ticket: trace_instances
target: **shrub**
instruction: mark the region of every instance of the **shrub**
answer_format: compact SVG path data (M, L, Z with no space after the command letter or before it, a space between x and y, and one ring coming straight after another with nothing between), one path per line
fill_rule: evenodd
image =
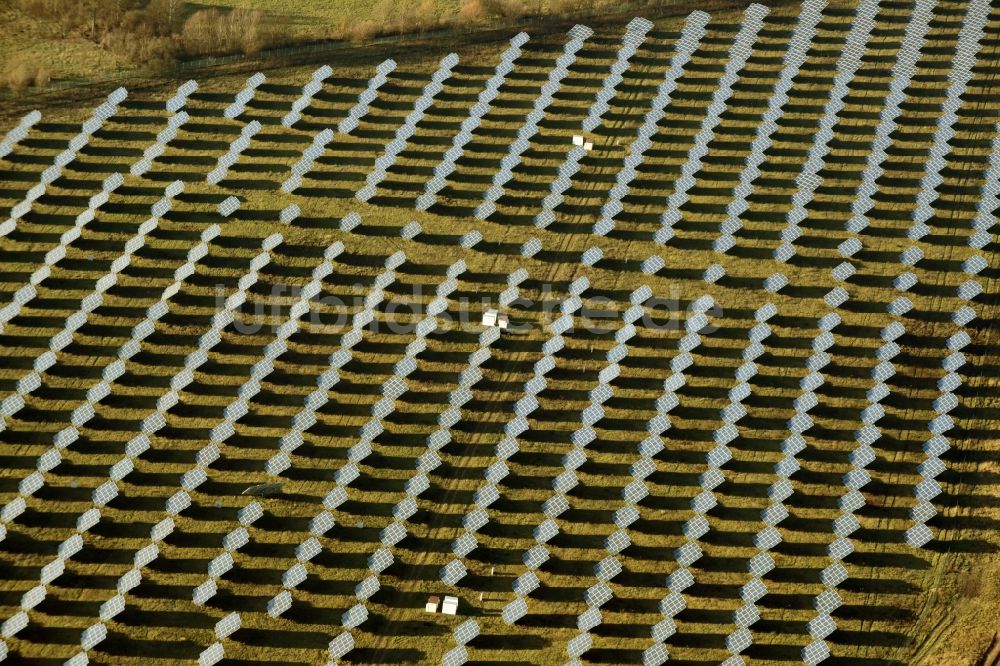
M34 81L34 85L37 87L45 87L51 80L51 75L48 69L43 66L39 66L35 72Z
M34 84L36 71L24 60L12 62L5 73L6 84L14 91L21 91Z
M9 63L3 73L3 81L11 90L20 91L32 86L45 86L50 82L51 76L48 68L43 65L33 62L26 57L22 57Z
M484 0L461 0L458 14L459 18L462 22L471 23L481 21L487 17L489 13L487 5Z
M184 52L191 56L202 56L237 53L249 54L278 44L277 34L269 28L263 11L239 7L224 14L216 9L199 10L191 15L185 22L181 31L180 39Z
M360 43L371 39L379 33L379 25L372 18L352 25L348 28L347 32L344 36L351 41Z

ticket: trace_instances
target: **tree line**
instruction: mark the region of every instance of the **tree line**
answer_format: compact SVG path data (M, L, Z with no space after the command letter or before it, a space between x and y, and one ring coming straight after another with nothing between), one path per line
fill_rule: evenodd
M121 57L137 68L156 71L181 60L216 55L244 53L248 54L285 43L287 39L262 10L240 7L225 11L213 8L190 11L185 0L0 0L0 4L20 11L45 27L53 38L82 38ZM49 79L48 66L37 58L21 58L7 63L5 75L9 86L16 89L32 85L44 85Z
M289 28L286 17L273 16L248 4L229 9L208 8L199 9L187 0L0 0L0 8L19 10L42 25L57 39L82 38L118 56L136 68L156 72L180 61L218 55L251 54L263 49L292 45L299 41ZM364 17L343 15L328 31L327 38L362 42L378 36L475 25L488 21L515 21L521 17L548 14L571 16L580 13L595 14L605 11L651 6L672 0L545 0L544 7L541 0L454 0L456 11L442 14L442 0L376 0ZM23 57L4 64L2 75L12 89L45 85L51 76L46 63L39 57Z

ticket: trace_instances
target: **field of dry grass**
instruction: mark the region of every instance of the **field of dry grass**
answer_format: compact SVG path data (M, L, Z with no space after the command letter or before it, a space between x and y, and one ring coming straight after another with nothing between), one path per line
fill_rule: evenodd
M122 58L83 38L66 38L53 34L50 26L13 9L0 6L0 21L4 26L4 38L0 43L0 71L9 72L12 64L23 61L43 64L52 76L65 79L89 78L95 75L128 69L128 63Z
M0 542L0 623L13 615L130 441L208 325L270 233L285 236L237 317L246 325L261 321L256 309L285 318L294 299L287 289L275 300L272 286L303 286L331 242L345 244L318 298L185 510L90 658L91 664L191 664L214 640L215 622L237 610L243 627L224 641L227 664L323 663L381 536L476 342L480 327L447 327L429 336L405 392L339 508L290 610L277 619L264 612L377 400L414 334L382 327L366 332L285 474L282 495L259 501L264 511L209 604L197 607L190 596L250 498L239 493L252 484L275 480L264 468L345 332L328 323L356 311L392 252L407 253L385 303L430 302L448 267L461 258L467 266L447 311L456 317L468 297L473 320L518 267L529 273L511 317L529 330L500 337L448 443L376 593L346 661L377 664L437 663L455 644L450 631L471 616L482 631L468 646L470 664L562 664L572 637L621 497L695 299L709 294L718 306L681 389L627 549L585 663L639 663L650 637L699 484L757 308L770 301L777 309L722 483L675 634L667 641L672 663L721 663L758 529L811 347L841 241L910 7L884 2L861 69L853 82L795 258L783 266L772 259L856 3L838 0L829 6L794 87L732 251L722 256L711 249L793 30L798 7L774 7L717 129L674 238L664 246L651 239L720 76L742 14L715 12L609 236L590 231L672 55L684 18L659 22L638 51L552 226L539 230L531 222L620 45L621 31L603 29L587 40L494 214L484 222L472 214L564 45L560 35L530 41L434 208L421 213L413 206L506 45L486 44L459 52L460 62L373 200L359 204L354 195L436 67L437 59L404 54L357 131L336 137L295 194L279 188L315 133L342 120L375 69L338 67L292 130L279 124L315 68L275 70L239 119L222 117L245 76L206 80L184 108L192 117L145 177L127 177L28 305L0 334L0 399L7 397L116 257L168 183L180 178L187 188L19 412L0 433L0 503L7 505L46 449L210 223L223 229L125 373ZM805 644L841 494L883 327L898 319L906 325L865 493L830 645L832 664L978 664L1000 628L999 443L996 437L995 265L983 272L960 395L931 543L919 550L903 543L945 350L965 258L999 106L993 85L1000 54L1000 9L993 9L943 174L908 315L887 314L921 176L966 2L939 2L885 167L845 304L793 485L751 647L742 654L751 663L797 662ZM228 328L102 515L23 629L7 639L10 663L55 664L69 659L151 531L274 331ZM649 313L656 326L638 326L561 522L526 615L513 629L500 618L552 486L621 321L570 331L516 454L456 593L462 600L457 618L423 613L426 596L451 592L438 578L508 421L549 335L545 299L559 303L581 275L619 310L641 284L677 306ZM110 173L125 173L166 122L168 88L133 94L10 234L0 240L0 303L7 304ZM0 209L11 210L90 113L54 108L0 166ZM264 125L222 184L206 184L205 175L251 119ZM780 269L792 283L776 295L762 290L762 280ZM240 198L241 210L224 220L215 207L230 194ZM605 257L592 268L579 263L580 252L596 244ZM290 226L278 223L278 212L294 202L302 213ZM726 277L709 285L701 275L714 262L725 266ZM654 276L638 268L653 253L667 262ZM399 229L415 219L423 231L413 239L400 238ZM470 250L457 240L474 229L485 239ZM519 249L533 237L544 249L529 259ZM363 223L343 232L338 222L355 211Z

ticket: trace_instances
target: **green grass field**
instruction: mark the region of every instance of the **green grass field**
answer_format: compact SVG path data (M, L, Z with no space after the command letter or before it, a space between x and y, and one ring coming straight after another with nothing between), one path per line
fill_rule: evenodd
M343 119L379 63L340 65L291 130L280 123L317 66L272 70L243 115L231 121L222 115L250 73L206 79L184 108L192 116L144 177L126 175L169 118L163 104L178 83L133 93L0 245L0 304L8 304L111 172L126 178L0 338L0 401L11 394L173 180L184 180L185 190L26 402L0 433L0 502L6 505L164 288L206 227L217 222L223 230L96 412L0 541L0 622L12 617L117 461L204 332L269 234L284 236L238 314L128 476L22 630L6 638L9 663L61 664L79 651L80 632L93 624L175 492L274 331L241 328L286 317L295 297L271 287L303 286L331 242L345 245L312 307L192 498L99 645L89 651L90 664L191 664L215 640L214 623L236 610L243 627L223 642L226 664L322 664L393 512L483 327L447 327L429 336L408 385L350 488L287 612L277 619L265 613L323 501L413 335L380 326L365 333L282 477L282 495L259 501L264 511L207 605L194 605L191 595L250 499L240 493L250 485L276 480L264 470L345 331L325 324L356 312L392 253L407 253L376 317L385 325L395 305L430 302L449 265L467 262L447 311L457 318L466 297L473 322L518 267L529 273L510 316L528 330L501 335L406 527L345 663L439 664L459 623L474 617L482 633L468 645L469 664L564 664L613 520L682 337L690 303L707 293L719 305L690 365L635 523L584 663L639 663L655 626L694 498L758 307L777 306L721 486L674 635L667 640L671 663L722 663L758 530L821 316L844 231L911 7L885 2L848 96L793 261L780 265L773 258L857 3L837 0L827 6L750 197L736 247L723 255L712 249L796 22L798 6L774 6L716 130L671 241L652 240L741 25L740 11L715 11L608 236L590 232L674 52L684 17L658 21L630 65L552 226L531 224L621 44L622 28L602 27L581 49L493 216L482 222L472 214L564 47L561 34L531 40L430 212L413 206L507 44L486 43L459 51L459 63L370 203L354 197L444 55L405 52L356 131L335 137L294 194L279 188L315 134ZM977 252L966 244L995 135L1000 9L992 9L950 147L910 298L914 308L902 318L886 313L906 236L967 2L938 3L895 133L848 293L802 454L760 610L747 663L799 663L817 595L861 412L867 405L881 329L896 319L906 324L867 486L830 644L831 664L980 664L995 637L1000 604L998 443L990 391L996 383L994 241L978 252L987 258L963 376L931 544L918 550L903 543L942 367L964 261ZM675 327L638 326L579 475L525 617L511 628L500 618L543 510L621 321L569 331L519 445L457 591L438 580L489 464L550 334L545 302L563 303L573 280L583 277L620 312L640 285L676 304ZM78 131L90 110L55 106L0 165L0 207L9 212ZM224 181L210 186L204 177L251 119L263 126ZM427 596L453 593L462 599L456 618L422 611ZM318 3L294 19L306 31L326 16ZM780 270L791 285L773 295L761 283ZM726 277L710 285L701 276L714 262L724 265ZM232 194L241 209L225 220L215 207ZM294 203L302 213L290 226L279 223L278 212ZM476 229L485 239L471 250L460 247L459 237ZM667 265L651 276L639 268L653 254ZM578 259L594 245L604 259L589 268ZM651 323L666 325L673 315L663 308L649 311ZM519 249L534 237L544 249L529 259ZM353 211L363 220L352 232L338 226ZM398 235L413 220L423 229L413 240Z

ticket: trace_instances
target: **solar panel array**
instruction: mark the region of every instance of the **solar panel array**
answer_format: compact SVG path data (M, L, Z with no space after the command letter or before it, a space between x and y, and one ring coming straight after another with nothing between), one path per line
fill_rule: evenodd
M375 161L375 167L366 177L367 184L354 195L359 201L366 202L374 196L379 185L400 154L405 150L410 139L417 132L417 124L423 120L427 110L431 108L435 99L444 88L445 83L452 75L453 70L458 64L459 58L454 52L446 56L440 61L438 70L431 76L431 80L424 88L421 95L414 104L413 110L407 115L404 122L397 130L393 139L389 141L383 153Z
M284 590L268 602L267 613L277 618L291 608L294 590L305 581L308 574L307 563L323 550L317 539L335 526L331 512L348 499L347 488L359 476L358 465L373 452L372 441L384 430L380 422L393 412L393 402L407 390L405 375L423 346L411 343L405 357L396 364L397 372L383 386L382 394L387 397L375 404L372 418L360 431L361 439L348 451L348 463L339 469L335 476L336 485L325 495L323 510L310 521L312 535L296 548L296 560L282 575ZM318 378L319 388L306 398L306 407L292 419L293 428L281 438L282 451L266 464L267 472L275 475L287 472L293 464L289 455L304 443L303 432L317 422L316 412L329 401L328 393L339 381L338 370L351 360L350 347L361 341L365 326L372 321L374 308L383 300L382 289L391 285L395 278L393 271L405 260L405 254L386 261L386 271L376 278L375 299L366 299L366 307L354 316L354 328L342 337L342 349L330 356L330 368ZM370 566L371 575L356 586L356 596L360 603L347 611L342 619L345 629L356 628L368 617L363 605L378 589L378 576L391 562L391 551L385 548L372 555ZM425 475L420 473L407 484L407 498L398 503L392 511L397 520L382 531L383 545L390 547L406 536L403 523L416 508L415 498L427 488ZM344 638L336 638L330 645L331 654L340 649L349 650ZM432 324L416 327L418 343L434 329ZM448 272L457 276L465 271L464 263L460 262L451 267ZM445 298L455 287L440 290L440 298ZM434 318L429 315L422 323Z
M18 221L32 210L33 203L45 195L51 185L63 175L65 169L77 160L79 153L89 142L92 136L101 129L106 121L117 113L120 104L128 95L123 87L112 92L103 103L96 107L91 116L82 124L81 131L70 140L67 148L53 158L53 164L45 169L40 175L38 183L29 189L25 197L11 208L8 219L0 225L0 238L9 235L16 227ZM27 118L22 120L18 127L28 127L27 123L37 118L30 113ZM11 131L17 138L20 132L16 128Z
M223 116L229 119L235 119L244 113L246 109L246 105L254 99L260 86L266 81L266 77L262 72L258 72L248 78L242 90L237 93L234 100L225 110Z
M501 60L458 68L450 56L422 79L386 60L368 82L338 79L336 94L323 94L329 65L268 85L253 76L231 105L189 81L150 103L115 90L78 128L29 113L0 142L6 172L3 276L0 446L10 463L0 517L1 555L12 572L0 632L0 658L134 661L166 647L144 624L169 607L180 657L200 662L326 658L459 664L508 658L513 624L539 662L712 660L729 666L769 658L907 661L914 651L901 617L931 621L954 589L948 576L924 606L923 566L957 561L949 543L964 529L966 564L978 567L996 540L953 508L988 483L970 461L992 450L980 435L989 310L990 253L1000 196L1000 123L984 127L995 23L988 0L904 8L863 0L848 9L808 0L799 8L747 8L742 21L726 22L697 11L667 28L636 18L620 37L575 27L567 38L519 35L497 47ZM347 192L382 208L370 217L309 206ZM461 596L458 619L422 613L423 600L443 589ZM490 308L512 317L508 330L480 324ZM393 639L396 622L411 623L417 641ZM268 637L287 628L303 643L294 648ZM292 162L276 201L264 190ZM501 235L485 231L475 218L505 223ZM447 624L436 644L426 626ZM237 161L247 181L227 178Z
M452 145L444 154L442 161L434 167L433 177L424 184L424 192L416 199L416 209L421 210L429 210L437 200L438 194L447 184L447 179L456 170L456 162L464 155L466 146L473 140L474 133L481 125L484 117L491 111L493 103L499 95L508 75L512 72L517 60L522 54L522 47L530 38L523 32L510 39L510 46L501 55L493 76L487 80L475 103L469 109L469 115L462 123L457 133L452 140Z
M390 262L386 261L385 269L375 278L375 285L366 298L362 309L353 316L351 330L341 336L340 348L329 356L327 370L316 378L317 389L306 397L304 407L293 417L291 429L284 434L280 441L280 451L266 463L265 468L270 475L279 476L292 466L291 454L305 442L304 434L317 420L316 413L329 402L329 391L334 390L341 378L338 371L349 363L353 358L353 348L362 341L370 323L375 320L377 310L385 299L385 289L391 286L396 280L395 269L400 261L405 261L405 254ZM315 525L332 524L332 519L318 518Z
M167 120L167 126L157 134L156 141L145 149L141 158L132 163L129 169L129 173L136 178L143 176L153 168L154 161L165 153L169 143L175 140L179 131L190 118L189 114L183 110L179 110Z
M407 522L417 510L417 498L431 487L428 474L438 467L441 461L438 452L451 441L451 429L455 424L444 420L438 429L428 436L425 449L417 459L416 470L407 480L404 486L406 496L393 507L392 513L394 521L380 531L382 548L380 552L391 553L393 548L408 535ZM460 374L460 384L449 395L449 411L454 410L461 419L461 406L473 398L471 388L483 378L479 367L491 358L491 347L499 338L499 328L488 328L479 336L479 348L469 356L468 363ZM357 585L357 597L362 603L370 597L370 590L378 587L379 575L385 567L377 566L371 568L372 575ZM463 645L478 634L478 626L470 620L455 630L456 639L464 638L458 645ZM333 653L337 638L328 646ZM347 652L340 652L340 658Z
M508 154L500 161L500 167L493 176L492 185L484 194L483 200L475 210L476 219L486 220L496 210L496 203L503 195L506 184L513 178L513 172L530 146L530 141L539 132L539 124L544 117L547 108L552 104L555 94L568 74L570 65L576 60L577 53L583 46L585 40L592 36L593 32L584 26L577 25L569 31L570 40L565 44L562 54L556 61L555 67L549 72L547 82L542 85L540 94L535 100L532 111L525 116L525 122L518 130L517 139L510 143Z
M548 550L545 544L559 533L558 516L569 507L568 495L578 484L577 470L587 462L587 445L596 438L595 426L604 416L603 404L613 396L612 378L605 379L604 374L609 370L617 371L618 363L609 359L599 374L600 382L590 390L590 404L580 412L581 426L570 435L572 447L563 457L563 471L552 479L553 492L543 505L543 513L548 517L536 526L533 533L536 544L522 555L522 560L530 572L535 559L548 559ZM532 589L514 586L516 599L508 604L503 611L503 619L508 624L513 624L528 612L527 596ZM648 298L649 288L644 286L633 292L631 300L639 304ZM623 361L627 358L629 349L624 341L617 344L623 353L614 357ZM627 331L632 324L626 319L618 331ZM623 492L627 502L630 498L631 484ZM592 607L598 607L602 604L587 602ZM571 652L570 657L581 656ZM549 507L558 507L554 512Z
M77 216L74 226L60 236L58 245L47 252L44 257L44 264L32 273L28 284L24 285L13 294L11 302L0 309L0 334L4 331L8 323L20 314L23 308L31 302L38 295L38 287L50 277L53 268L64 260L72 244L79 239L84 228L95 219L97 210L107 202L109 195L121 186L124 181L122 175L116 173L105 179L100 193L91 198L86 209ZM171 200L177 187L168 189L154 211L169 210ZM128 263L128 258L118 261L122 265L119 271ZM154 219L161 217L154 212Z
M241 155L249 146L253 139L262 129L261 123L257 120L252 120L241 129L240 136L231 142L227 151L218 158L215 168L208 172L205 180L212 185L219 185L228 175L229 169L239 161Z
M741 217L749 208L748 197L753 193L754 183L760 174L760 168L766 160L766 153L773 145L773 137L784 114L784 109L789 100L789 93L796 77L799 73L815 35L826 0L806 0L801 7L798 22L789 39L788 47L783 60L784 65L772 90L767 109L763 114L754 139L750 144L751 153L744 158L745 165L739 176L739 184L733 189L733 196L726 208L727 219L720 225L720 234L712 244L716 252L727 253L736 243L735 235L742 227Z
M875 424L886 413L879 403L891 394L885 383L898 371L892 361L900 350L896 340L907 333L905 324L897 320L882 330L883 344L876 353L879 362L871 373L876 386L869 393L869 405L860 413L863 426L855 435L859 446L850 454L854 469L844 476L845 493L839 498L842 514L834 521L833 530L837 537L828 550L832 567L855 550L849 536L858 526L854 513L865 504L859 491L870 482L871 476L866 468L877 457L871 448L883 434ZM950 74L945 114L939 119L917 197L917 205L907 237L917 242L930 231L925 222L934 214L930 206L936 200L944 154L948 151L948 142L954 134L952 127L968 75L966 69L979 46L988 12L984 3L970 3L960 39L961 47ZM919 468L922 479L913 490L918 502L911 510L913 524L905 535L906 542L912 547L922 547L934 537L926 522L937 513L931 502L942 490L934 478L945 469L936 456L948 448L947 441L935 440L953 427L953 419L937 408L948 408L953 402L945 398L941 403L935 402L936 415L927 424L934 443L924 448L931 451ZM889 133L893 118L899 115L904 91L909 84L913 65L905 61L896 70L890 87L892 92L882 119L873 144L884 160L890 141ZM904 37L903 54L915 62L932 16L930 5L919 8ZM865 216L877 188L874 183L876 169L870 156L869 167L873 175L863 182L854 218L848 223L849 230L860 230L869 225ZM813 599L818 614L814 621L825 629L831 625L823 619L831 612L827 598L839 599L834 588L848 578L846 572L833 578L824 577L825 591ZM962 378L955 372L966 363L960 351L945 357L941 364L950 378L939 383L942 396L961 386ZM830 653L823 636L814 636L815 641L803 651L803 660L817 663ZM887 310L892 317L905 317L913 307L908 298L901 296L889 303ZM898 291L908 291L916 282L916 275L905 270L892 283ZM914 244L900 257L906 264L919 262L920 249ZM952 319L960 327L970 323L976 315L958 314L966 307L960 305ZM968 296L970 280L958 286L957 297L963 300ZM961 331L948 339L948 344L961 344L965 339ZM907 253L913 258L905 262Z
M95 416L94 405L110 393L112 383L126 372L125 362L140 351L142 341L153 332L157 321L168 312L167 300L177 293L184 279L192 274L196 263L207 255L207 244L219 234L221 228L214 224L202 233L202 242L191 249L187 262L177 269L175 282L165 290L159 302L150 307L146 319L132 329L132 338L119 349L117 361L104 369L102 381L92 386L87 393L88 401L76 408L71 418L72 426L57 433L53 441L54 446L39 458L39 469L20 484L33 495L44 483L43 474L59 464L61 457L59 452L79 438L81 428ZM150 448L152 434L166 425L166 412L177 403L180 385L190 381L192 371L207 360L207 351L221 340L219 333L232 319L232 310L242 302L228 299L226 308L219 311L213 321L215 327L202 337L199 349L189 356L185 368L171 380L171 391L157 400L157 411L151 412L141 423L142 432L130 440L126 448L126 456L110 468L108 480L94 490L92 497L93 506L77 518L77 537L71 537L59 551L59 560L67 560L77 553L82 545L79 535L91 529L101 518L100 509L117 497L119 484L134 468L132 461ZM138 585L141 569L156 557L155 543L136 553L136 567L121 578L128 583L119 583L119 595L104 603L101 614L103 622L124 610L123 594ZM191 502L180 501L188 495L181 490L167 501L167 512L174 515ZM23 511L24 501L23 497L3 509L4 522L12 520ZM153 542L160 541L173 523L155 526L150 538ZM264 243L272 248L282 241L280 236L270 238ZM261 257L267 261L256 261L259 269L270 260L266 250ZM256 280L256 269L246 274Z
M81 300L78 309L66 318L60 331L48 340L49 353L37 359L33 371L19 379L16 385L16 393L5 398L0 405L0 417L6 419L14 416L25 405L25 398L41 386L42 382L41 374L55 364L57 355L72 343L76 331L86 324L92 312L102 305L105 293L117 283L119 273L130 265L133 254L144 246L147 235L156 229L160 218L154 216L139 226L138 232L126 243L121 255L112 263L110 271L97 280L93 290ZM12 302L0 310L0 331L28 305L38 294L37 287L50 272L51 266L66 255L66 244L61 244L46 255L45 269L40 269L33 274L38 279L17 291ZM82 406L70 416L74 428L92 417L92 407ZM121 176L116 174L106 181L106 187L117 187L121 181ZM209 241L219 232L218 226L204 234ZM26 480L27 488L37 489L34 482ZM160 200L169 206L169 197ZM193 267L193 262L189 260L179 271L189 264Z
M769 303L756 310L755 317L756 323L748 333L748 343L743 352L744 363L735 370L736 382L729 392L730 403L720 412L721 423L712 434L716 445L706 454L706 469L701 475L701 492L691 500L693 514L684 525L683 530L686 542L674 551L674 558L679 568L668 579L668 593L660 602L661 622L655 625L651 634L654 643L643 652L643 663L658 663L668 655L664 643L674 632L675 616L688 606L683 592L696 581L690 567L703 557L703 550L699 542L712 529L706 515L718 505L716 490L725 480L725 474L721 468L732 460L733 454L728 445L741 436L736 424L748 413L742 402L753 395L755 386L748 381L756 374L755 360L766 351L762 345L772 334L771 327L766 322L778 314L777 308ZM659 433L655 433L656 438L645 444L647 451L658 452L665 447ZM734 649L735 645L726 641L730 654L739 654ZM661 400L667 400L672 394L665 393ZM669 419L657 427L669 426ZM677 400L671 400L668 405L675 405Z
M346 117L337 124L337 131L342 134L350 134L356 129L362 119L369 114L371 104L378 96L379 91L385 83L391 73L395 71L397 64L394 60L388 59L376 67L376 75L369 80L367 88L359 94L356 104L349 110Z
M680 207L689 200L689 192L696 182L695 175L701 168L703 158L708 154L708 143L715 137L715 130L727 108L727 102L733 93L733 86L739 81L741 71L749 58L768 11L766 7L758 4L750 4L745 11L740 29L729 52L729 58L701 125L701 130L694 136L694 144L688 152L686 161L680 168L680 177L673 183L674 190L667 198L665 212L659 217L660 228L654 233L654 241L664 244L674 236L673 226L681 219Z
M604 80L602 89L597 93L595 103L591 105L587 118L583 121L582 128L585 132L593 132L601 123L604 116L610 108L609 102L617 94L617 88L624 79L623 75L630 65L630 60L642 45L648 32L655 26L648 20L641 18L636 18L629 22L615 61L611 66L610 73Z
M289 128L302 119L302 112L306 110L310 105L315 95L322 91L323 87L323 82L333 74L332 68L328 65L323 65L314 72L311 79L303 86L301 96L293 102L291 109L282 119L281 124L285 127Z
M165 105L166 110L172 113L176 114L186 105L188 98L198 90L198 83L194 80L189 80L177 87L176 93L168 99Z
M622 167L616 175L616 185L609 191L607 201L602 205L600 218L594 228L594 234L607 235L614 226L614 217L624 209L623 201L630 191L630 186L644 160L645 154L653 144L652 140L658 131L659 125L665 117L679 80L684 75L684 69L699 46L709 20L709 15L703 12L695 11L688 15L675 47L675 52L647 112L644 117L644 123L639 129L636 137L630 145Z
M562 335L572 323L572 314L581 306L577 303L570 303L562 315L550 328L551 334L543 345L543 356L534 364L533 375L524 385L521 398L513 405L514 416L506 421L503 431L505 436L496 446L492 462L484 474L485 481L475 493L474 504L464 516L462 533L452 542L452 552L455 557L438 572L441 581L452 586L456 585L468 574L464 561L478 545L475 535L489 520L488 507L500 498L499 484L507 473L506 461L520 450L519 438L531 427L528 418L539 407L537 396L547 388L546 375L556 368L557 360L555 356L561 348ZM573 291L579 296L589 287L589 282L584 278ZM527 275L519 276L523 280Z
M0 142L0 159L5 159L11 154L16 146L27 137L32 127L41 120L41 112L34 110L22 117L16 126L6 133L4 137Z
M95 406L111 393L113 383L125 372L125 362L141 350L141 342L152 333L156 324L168 311L167 300L173 296L179 288L182 277L161 295L161 299L147 310L146 318L132 329L132 337L118 349L116 362L104 369L101 381L92 384L86 393L86 400L78 405L70 414L71 426L58 432L53 439L53 446L40 455L36 464L36 471L23 479L19 485L21 496L13 505L9 504L3 509L3 524L13 519L23 511L24 499L38 491L45 484L45 475L62 462L61 451L78 439L81 428L96 415ZM51 350L36 360L33 372L18 381L18 393L6 397L0 405L5 427L7 419L14 417L25 405L25 398L42 385L43 374L57 363L56 348ZM182 275L193 272L195 264L207 254L208 244L221 232L217 224L203 231L201 242L188 252L188 261L179 268L177 274ZM131 471L130 463L126 458L111 470L112 479L119 479ZM101 494L108 494L108 502L114 493L109 485ZM0 542L6 534L6 528L0 523Z
M574 659L580 658L592 645L591 629L601 624L602 616L600 608L614 597L608 583L623 571L621 555L632 543L629 534L630 526L639 520L641 503L649 493L646 480L656 469L656 456L665 450L664 433L671 428L669 413L680 404L677 391L687 383L682 364L665 380L663 394L655 401L656 415L646 423L647 437L640 442L637 449L638 457L631 467L631 481L623 487L621 494L623 502L613 515L614 526L618 529L605 538L603 545L607 555L594 566L594 584L586 590L584 597L588 607L578 615L576 623L581 632L567 643L566 652ZM705 314L713 303L712 298L698 300L684 326L689 333L677 341L679 355L688 354L700 345L701 339L698 333L709 324ZM570 507L566 501L559 507L564 510Z
M767 490L771 502L760 514L762 526L754 536L753 542L758 552L747 560L747 570L752 577L741 589L741 597L747 602L734 612L734 629L726 638L727 648L735 658L752 644L753 637L751 627L762 617L756 603L768 592L763 578L776 566L770 551L782 541L778 525L790 515L785 503L794 490L788 479L801 468L796 456L808 447L804 434L814 425L808 413L820 403L815 392L826 381L822 370L831 362L828 351L835 341L831 332L842 320L833 312L817 321L817 332L812 341L813 352L806 360L809 381L801 381L799 396L792 402L796 412L786 425L789 434L780 445L784 456L775 466L776 480Z
M630 61L644 41L646 33L652 28L652 24L644 19L636 19L628 25L615 61L612 65L609 74L603 79L603 86L597 94L582 125L582 131L593 132L599 127L604 116L610 108L609 102L616 96L618 87L624 80L624 74L630 66ZM580 161L588 152L585 147L574 145L567 153L566 157L557 170L557 177L550 182L550 193L542 201L542 210L535 216L534 225L543 228L547 226L555 219L555 209L564 202L564 194L571 186L573 177L580 169Z
M395 69L397 63L390 59L379 65L375 76L370 79L366 89L359 94L357 102L350 110L347 116L338 125L336 130L325 128L314 135L311 143L303 152L300 158L292 165L291 174L282 184L282 191L289 193L296 191L302 184L303 180L314 167L315 163L324 153L337 134L348 134L354 130L370 110L370 104L378 97L378 92L385 83L388 77ZM318 82L329 76L324 68L320 68L314 75L312 82L314 89ZM293 116L292 124L298 120L297 112L292 111L286 117Z

